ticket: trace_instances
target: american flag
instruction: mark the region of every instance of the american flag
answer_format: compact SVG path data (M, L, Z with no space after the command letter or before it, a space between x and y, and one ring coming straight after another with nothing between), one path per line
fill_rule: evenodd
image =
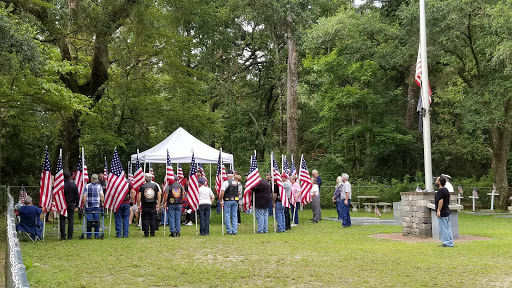
M135 191L138 191L139 187L145 183L144 174L138 158L138 156L135 165L135 172L133 178L133 182L132 184Z
M62 215L66 217L68 216L67 209L67 203L65 198L63 188L64 190L64 180L61 156L59 154L57 165L57 173L56 171L54 186L53 191L53 195L55 202L55 210L57 211Z
M152 176L152 181L153 181L155 180L154 171L151 163L149 163L149 172Z
M51 207L52 197L52 186L51 171L48 150L46 146L41 176L40 185L40 196L39 201L41 207L46 209L46 211L49 211Z
M287 160L286 155L283 155L283 173L285 173L289 175L290 177L291 175L291 171Z
M221 152L219 152L219 156L217 165L217 169L215 183L215 192L217 193L217 197L218 196L221 190L222 183L227 180L227 177L225 168L222 163Z
M289 208L290 208L290 204L287 197L286 198L286 194L284 191L284 187L282 182L281 175L278 169L277 163L274 156L274 154L272 151L272 169L273 181L277 184L279 188L279 192L281 203L284 207Z
M298 180L300 184L302 192L301 195L301 202L303 205L307 204L311 201L311 197L310 192L312 188L312 183L307 167L306 162L302 154L301 159L301 166L300 168Z
M191 169L189 175L189 182L188 197L189 206L191 207L192 211L196 211L199 205L199 191L197 171L197 166L195 160L194 154L192 154L191 167Z
M249 173L246 180L246 184L243 197L243 203L245 210L249 210L251 208L252 202L252 194L249 190L253 187L258 183L260 178L259 173L258 167L257 165L256 154L255 154L251 156L251 163Z
M183 186L185 186L186 182L186 180L184 176L183 170L180 163L178 163L177 166L177 172L178 182Z
M198 163L198 169L199 175L200 173L203 179L204 177L205 181L205 186L208 187L209 187L209 185L208 181L206 177L205 171L201 163Z
M108 186L108 168L107 159L108 158L104 157L104 179L106 182Z
M27 196L27 193L24 186L22 184L21 192L20 190L19 203L22 203L20 204L24 205L24 201L26 196Z
M132 185L133 186L134 181L134 177L132 171L132 167L131 163L129 163L128 168L128 177L129 181Z
M85 188L86 181L85 180L84 174L82 167L82 158L80 155L75 178L75 184L77 185L79 193L79 206L82 207L84 203L83 202L83 192Z
M167 190L168 186L173 184L174 182L174 174L172 164L170 158L168 150L167 152L166 173L164 181L163 191L165 192Z
M290 176L297 175L296 170L295 164L294 163L293 156L292 154L291 161L291 167Z
M472 196L476 198L478 198L478 193L475 187L472 192Z
M84 156L83 164L84 170L83 168L84 176L84 180L86 184L89 182L88 172L86 163L85 158Z
M418 50L418 53L416 66L415 81L417 85L421 88L422 69L421 56L421 46ZM429 105L431 104L432 100L432 94L430 86L430 84L428 84L429 98ZM422 108L428 108L421 104ZM420 99L421 100L422 100L421 96Z
M116 212L119 208L123 199L129 191L129 185L125 178L125 175L120 162L118 154L115 148L111 165L111 173L105 197L105 208L110 209Z
M461 186L459 184L458 188L458 192L459 194L463 194L463 190Z

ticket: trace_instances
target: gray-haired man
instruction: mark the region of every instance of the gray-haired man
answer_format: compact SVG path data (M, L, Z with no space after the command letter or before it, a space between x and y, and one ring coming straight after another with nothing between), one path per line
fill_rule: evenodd
M347 173L344 173L340 176L342 177L343 187L340 194L340 198L342 202L341 209L342 227L340 228L346 228L351 226L351 221L349 212L350 210L351 197L352 193L351 184L348 182L349 176Z

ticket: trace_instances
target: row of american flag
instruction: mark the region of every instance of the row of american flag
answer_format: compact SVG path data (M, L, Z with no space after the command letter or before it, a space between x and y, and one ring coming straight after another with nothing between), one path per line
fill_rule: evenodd
M115 148L109 174L106 156L103 171L107 185L104 207L116 212L128 192L129 183L137 191L144 182L144 172L137 157L135 164L135 170L133 174L131 165L128 166L128 179L127 181L116 149ZM67 206L64 195L64 179L61 156L59 155L55 177L53 184L48 151L46 147L40 184L40 205L47 211L56 211L67 217ZM301 158L298 174L292 157L290 166L285 155L282 155L282 163L281 170L289 176L297 175L301 188L301 204L308 204L311 200L310 193L312 186L311 178L303 154ZM202 163L196 163L194 155L192 152L190 173L188 179L188 192L189 202L192 210L197 211L199 204L199 191L198 178L206 175ZM243 196L243 204L247 211L252 206L252 197L251 188L255 186L260 180L256 154L251 155L250 167ZM286 197L280 171L276 160L272 152L271 157L271 164L272 186L277 185L283 206L289 207L295 203ZM78 188L80 199L79 207L83 207L82 197L89 179L86 163L82 153L80 157L74 180ZM217 164L215 183L215 193L219 195L222 183L227 180L227 175L220 152ZM174 184L174 170L167 150L166 172L164 182L163 191L166 191L168 186ZM177 163L177 177L180 184L184 185L186 181L181 164ZM149 172L154 176L152 165L150 163Z

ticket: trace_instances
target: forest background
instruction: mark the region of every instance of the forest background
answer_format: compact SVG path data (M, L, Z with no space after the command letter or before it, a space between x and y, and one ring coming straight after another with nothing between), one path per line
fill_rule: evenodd
M325 0L257 0L172 0L9 0L0 2L0 177L0 184L21 185L38 185L45 145L49 147L54 171L59 149L63 149L64 169L76 171L80 147L84 147L89 172L103 171L104 157L110 160L115 146L124 164L137 149L143 151L163 140L178 127L182 127L207 144L234 154L236 169L248 172L250 155L256 149L261 171L266 171L270 153L294 155L296 164L304 153L310 170L317 169L327 183L333 184L337 175L347 171L354 185L393 185L405 189L423 183L423 147L416 109L420 91L414 80L419 41L419 7L416 1L390 0L356 5L349 1ZM477 0L427 0L427 38L429 74L434 100L432 104L432 152L433 174L448 173L455 179L454 185L489 186L496 182L502 208L508 205L508 181L512 170L509 162L512 100L512 2ZM157 179L163 179L164 165L155 165Z

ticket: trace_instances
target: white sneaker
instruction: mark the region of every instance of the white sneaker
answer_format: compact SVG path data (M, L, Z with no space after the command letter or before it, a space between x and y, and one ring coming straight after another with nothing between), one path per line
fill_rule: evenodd
M290 225L292 227L297 226L299 225L294 223Z
M192 226L193 224L191 221L187 223L186 226Z

